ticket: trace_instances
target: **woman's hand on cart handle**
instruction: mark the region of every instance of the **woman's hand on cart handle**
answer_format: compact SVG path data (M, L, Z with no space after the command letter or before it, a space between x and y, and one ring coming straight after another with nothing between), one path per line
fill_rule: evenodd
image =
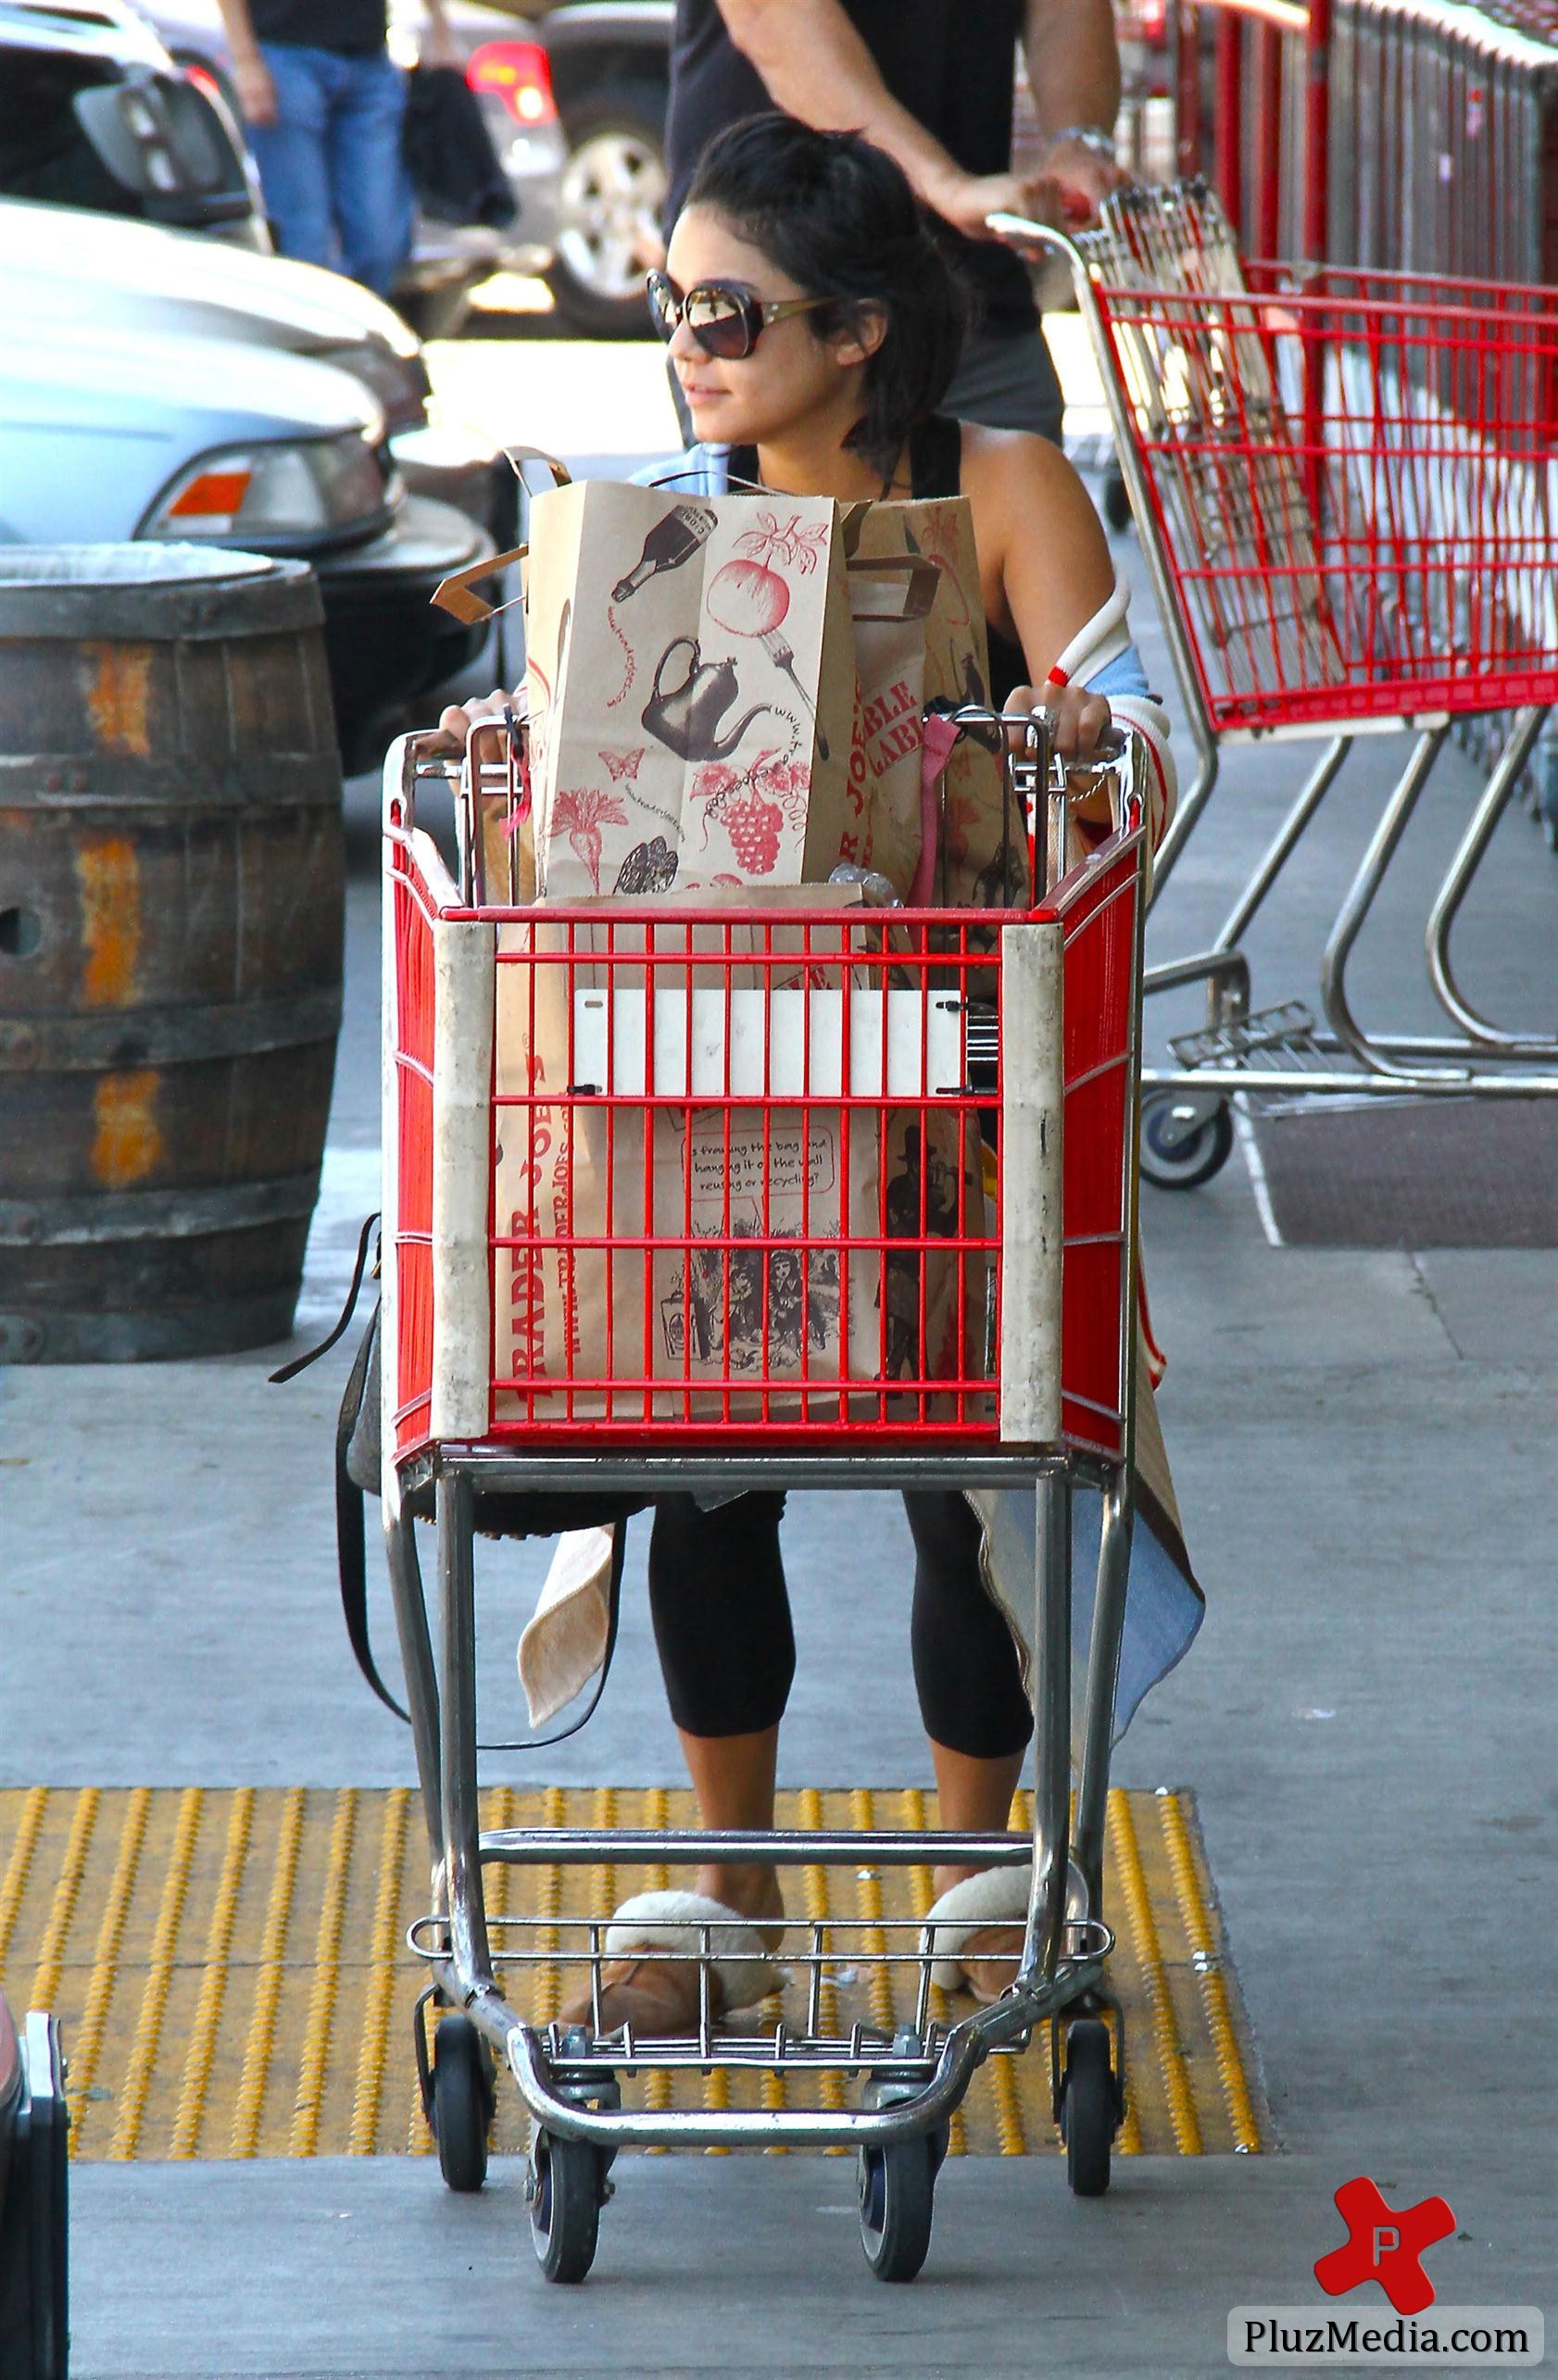
M512 691L495 689L489 695L460 705L449 705L441 712L435 734L428 739L431 749L463 756L471 729L483 723L501 723L509 713L522 731L528 721L528 697L523 684Z
M1021 685L1013 689L1002 710L1009 721L1018 713L1045 720L1052 755L1076 771L1099 754L1100 742L1108 736L1112 719L1107 698L1080 687L1052 680L1040 689ZM1074 814L1088 823L1110 824L1112 816L1107 782L1094 780L1090 785L1086 779L1074 789ZM1007 732L1013 747L1020 750L1023 730L1013 723Z
M1023 736L1022 720L1031 717L1045 721L1051 751L1067 761L1085 762L1093 757L1111 725L1112 715L1107 698L1074 685L1050 682L1041 688L1022 684L1013 689L1003 707L1003 715L1009 722L1009 738L1014 748L1021 749Z

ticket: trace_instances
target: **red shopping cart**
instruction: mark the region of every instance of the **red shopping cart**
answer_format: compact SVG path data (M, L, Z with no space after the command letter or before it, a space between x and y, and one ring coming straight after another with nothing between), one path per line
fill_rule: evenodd
M1558 290L1245 262L1217 200L1201 184L1190 183L1112 199L1101 229L1076 241L1011 218L993 219L1014 238L1067 255L1103 378L1133 513L1166 631L1199 766L1156 860L1155 899L1210 797L1225 745L1323 736L1326 747L1209 949L1150 970L1147 992L1206 981L1209 1029L1172 1040L1175 1067L1144 1071L1143 1169L1164 1186L1188 1186L1218 1170L1233 1142L1228 1096L1395 1092L1527 1096L1558 1093L1558 1044L1550 1033L1510 1031L1478 1013L1457 983L1449 943L1457 916L1558 689ZM1346 983L1350 958L1452 722L1508 710L1514 721L1431 905L1426 931L1429 979L1454 1032L1435 1036L1364 1032ZM1298 1000L1253 1013L1243 939L1359 735L1409 730L1417 739L1329 932L1319 963L1323 1024Z
M532 2116L531 2224L547 2275L578 2280L593 2261L609 2163L621 2147L832 2147L859 2152L866 2257L881 2278L910 2279L924 2257L946 2127L980 2062L1047 2033L1073 2187L1100 2192L1125 2101L1100 1890L1110 1747L1132 1522L1137 1075L1143 890L1139 746L1118 739L1108 758L1119 828L1022 915L836 907L831 887L800 908L678 908L664 901L534 908L513 902L503 825L516 805L511 761L484 742L465 769L458 883L417 818L417 796L453 773L404 741L390 755L384 813L383 1496L388 1552L434 1875L433 1908L410 1934L431 1973L418 2015L418 2064L446 2181L471 2189L484 2177L495 2059L507 2064ZM495 1498L546 1491L734 1494L754 1487L1029 1486L1036 1494L1034 1663L1037 1713L1034 1835L482 1829L478 1813L472 1534ZM913 1973L913 2022L829 2031L836 1922L790 1928L806 2014L752 2034L716 2022L709 1926L688 1925L685 1951L703 1977L697 2036L652 2040L598 2023L605 1922L552 1907L544 1923L494 1910L483 1885L493 1867L703 1861L1033 1864L1021 1978L996 2004L954 2023L932 1998L928 1930L883 1918L848 1956ZM1104 1516L1074 1817L1071 1813L1070 1500L1074 1480L1102 1488ZM679 2110L630 2078L673 2071L783 2073L809 2104ZM1065 848L1065 793L1035 733L1027 756L1008 763L1012 817L1038 829L1037 861ZM527 1978L562 1954L588 1973L597 2021L572 2028L526 2011ZM436 1520L437 1661L411 1522ZM963 725L1001 742L1000 721L971 711ZM445 2010L428 2050L426 2003Z

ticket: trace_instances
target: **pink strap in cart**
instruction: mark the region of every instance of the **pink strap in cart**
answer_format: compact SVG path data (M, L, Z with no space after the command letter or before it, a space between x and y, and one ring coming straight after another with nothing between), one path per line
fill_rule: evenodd
M923 908L929 904L937 852L938 795L942 776L961 732L951 720L932 712L923 720L921 787L922 835L920 856L909 895L910 908Z

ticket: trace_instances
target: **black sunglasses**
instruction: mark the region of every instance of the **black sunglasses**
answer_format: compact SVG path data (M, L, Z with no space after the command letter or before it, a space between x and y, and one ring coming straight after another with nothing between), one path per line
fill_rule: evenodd
M766 325L831 303L827 298L816 297L764 302L740 286L715 281L701 282L684 294L664 271L657 269L647 274L646 290L652 320L661 339L669 341L683 321L704 353L721 360L738 360L751 355Z

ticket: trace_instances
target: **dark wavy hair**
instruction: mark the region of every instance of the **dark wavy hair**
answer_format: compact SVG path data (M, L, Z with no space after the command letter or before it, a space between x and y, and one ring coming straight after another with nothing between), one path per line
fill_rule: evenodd
M834 301L805 318L821 339L855 329L868 306L883 309L887 333L864 368L865 412L843 443L885 475L892 470L911 429L935 413L953 377L971 312L967 291L898 163L855 132L819 132L776 111L743 119L716 136L703 154L685 203L715 209L747 241L762 250L805 294Z

